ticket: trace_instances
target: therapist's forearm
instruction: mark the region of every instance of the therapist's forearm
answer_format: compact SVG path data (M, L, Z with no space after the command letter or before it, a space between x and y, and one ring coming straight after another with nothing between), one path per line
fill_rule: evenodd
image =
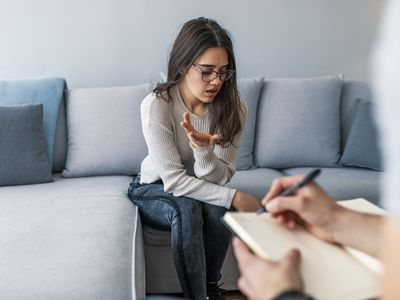
M382 246L383 240L383 231L386 218L381 216L356 212L345 208L337 218L333 233L334 239L336 243L355 248L371 255L377 257Z
M393 221L388 221L385 226L384 233L384 241L382 253L382 258L384 263L385 269L385 273L383 287L383 300L395 300L400 299L400 286L399 282L400 274L400 261L399 257L400 249L400 223Z

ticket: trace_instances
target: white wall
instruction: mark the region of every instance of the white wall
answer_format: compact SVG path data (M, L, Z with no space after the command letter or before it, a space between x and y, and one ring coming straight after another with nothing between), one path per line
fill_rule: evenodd
M347 79L366 80L368 76L368 60L383 3L379 0L257 0L242 1L220 0L59 0L0 0L0 79L54 75L66 78L70 88L108 86L134 84L158 80L158 71L165 71L170 47L181 25L192 17L205 16L217 19L233 36L238 66L238 77L262 75L277 77L300 76L315 76L331 74L344 74Z

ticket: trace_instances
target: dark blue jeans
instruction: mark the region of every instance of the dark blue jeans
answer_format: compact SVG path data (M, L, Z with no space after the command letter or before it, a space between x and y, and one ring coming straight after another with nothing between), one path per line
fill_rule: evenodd
M140 174L133 178L128 191L129 197L134 204L138 206L143 224L159 230L171 230L171 240L174 262L185 298L206 300L206 282L215 282L219 280L222 266L231 238L231 234L220 221L221 218L228 209L209 204L185 196L177 197L164 191L163 184L161 180L151 184L140 184Z

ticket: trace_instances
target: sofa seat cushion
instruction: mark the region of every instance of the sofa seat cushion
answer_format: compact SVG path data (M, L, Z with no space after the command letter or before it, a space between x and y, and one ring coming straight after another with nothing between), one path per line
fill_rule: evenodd
M127 198L127 190L131 178L127 176L113 176L65 179L55 176L53 183L20 186L16 187L1 187L0 192L0 279L0 290L3 299L129 299L143 296L144 290L144 275L143 254L137 208Z
M322 171L320 176L316 180L327 192L334 200L345 200L362 197L376 204L379 204L379 184L380 176L384 173L377 171L354 167L339 167L335 168L321 168ZM289 169L284 169L283 172L289 175L307 174L312 168L291 168Z

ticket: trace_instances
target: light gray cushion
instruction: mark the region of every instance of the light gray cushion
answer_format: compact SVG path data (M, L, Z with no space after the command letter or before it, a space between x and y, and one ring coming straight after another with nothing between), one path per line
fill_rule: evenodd
M140 103L152 89L152 85L148 84L135 86L70 90L68 95L67 104L68 152L65 170L61 173L63 177L71 177L118 174L125 175L132 175L139 171L141 162L147 154L147 150L144 138L142 134L140 116Z
M60 104L64 96L64 90L66 86L65 78L33 78L31 79L8 80L0 81L0 105L6 105L29 104L33 103L38 104L43 104L43 130L46 142L47 154L50 166L53 166L54 142L57 123L57 117L59 112Z
M60 104L59 114L58 115L56 129L54 148L54 157L53 170L52 168L53 173L60 173L64 169L67 155L67 137L66 122L66 118L65 99L63 99Z
M29 184L51 182L51 171L46 152L46 147L45 138L43 132L43 104L36 104L33 105L0 106L0 186Z
M284 175L279 171L275 170L266 168L256 168L258 169L237 171L232 179L226 186L237 189L244 192L254 195L258 200L262 199L269 189L274 179Z
M127 197L127 188L132 177L127 176L96 176L95 177L64 179L56 176L53 183L0 188L0 290L2 299L140 299L144 297L144 255L138 210Z
M267 80L261 96L257 118L255 154L255 163L260 167L281 168L300 166L331 166L336 165L340 157L340 98L343 81L342 76L329 76L317 78L295 78Z
M364 99L370 101L372 98L372 96L368 83L359 81L345 81L342 89L340 109L341 113L341 152L343 152L348 137L352 122L357 106L358 99Z
M254 139L256 120L257 110L260 94L263 84L263 77L256 77L254 78L243 78L238 80L238 87L239 93L241 98L246 102L248 110L247 120L238 155L236 161L236 170L244 170L252 168L254 165L253 159Z
M348 166L355 166L373 169L376 170L382 170L381 155L380 149L378 145L378 138L375 124L372 113L373 113L373 103L360 99L359 98L356 111L341 160L341 163Z
M347 200L362 197L376 204L380 204L379 193L379 184L382 173L377 171L367 169L351 167L335 167L331 168L321 168L322 171L320 176L315 181L322 186L333 199L338 200ZM304 175L311 171L314 168L291 168L282 170L286 175Z

